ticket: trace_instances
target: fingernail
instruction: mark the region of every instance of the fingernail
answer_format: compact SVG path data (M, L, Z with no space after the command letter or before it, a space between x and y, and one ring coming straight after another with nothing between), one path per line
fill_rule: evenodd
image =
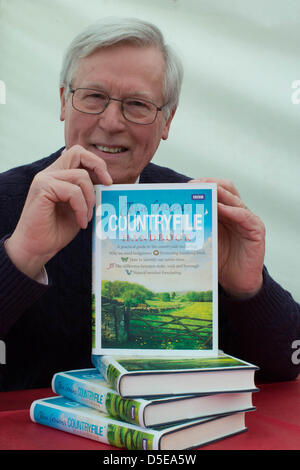
M84 216L84 224L83 228L86 229L88 225L88 217L86 216Z
M90 222L93 216L93 209L92 207L89 211L88 218L89 222Z
M112 184L113 182L113 181L109 173L107 171L105 172L107 177L108 183L106 184Z

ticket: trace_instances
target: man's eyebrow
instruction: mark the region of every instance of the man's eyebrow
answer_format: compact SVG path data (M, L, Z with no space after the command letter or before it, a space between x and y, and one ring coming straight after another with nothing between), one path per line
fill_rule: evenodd
M76 90L77 89L91 89L105 92L105 87L95 83L84 83L86 84L81 84L76 86ZM70 86L73 88L75 88L74 86Z
M150 94L149 92L145 91L129 90L124 97L139 97L146 100L153 100L153 98ZM78 88L84 88L93 89L105 92L105 93L109 94L109 93L106 89L106 87L98 83L89 83L82 86Z
M79 88L88 88L100 90L104 91L105 89L105 87L98 83L88 83L83 85Z

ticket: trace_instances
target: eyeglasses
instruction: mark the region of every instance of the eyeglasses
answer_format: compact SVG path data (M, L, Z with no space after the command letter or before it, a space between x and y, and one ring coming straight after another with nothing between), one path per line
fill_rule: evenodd
M133 123L146 125L154 122L158 113L163 109L166 104L160 107L149 101L140 99L132 98L120 99L112 98L104 92L98 90L86 88L79 88L75 89L71 89L72 97L72 105L74 109L83 113L96 115L103 113L109 104L110 101L120 101L122 113L125 119Z

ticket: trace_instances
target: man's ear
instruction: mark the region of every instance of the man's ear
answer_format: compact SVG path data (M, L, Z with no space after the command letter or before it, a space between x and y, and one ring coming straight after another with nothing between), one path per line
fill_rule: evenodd
M171 123L175 114L177 108L174 108L171 113L167 121L166 122L165 126L163 130L162 137L163 140L167 140L169 133Z
M63 121L65 120L65 108L66 104L65 95L65 87L60 87L60 92L59 90L60 96L61 107L60 116L60 120Z

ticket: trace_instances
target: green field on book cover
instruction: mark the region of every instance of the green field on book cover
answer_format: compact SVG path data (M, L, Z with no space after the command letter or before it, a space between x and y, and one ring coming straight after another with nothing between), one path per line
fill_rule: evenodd
M96 205L93 235L93 286L92 303L93 325L93 354L114 354L134 355L138 352L147 355L157 354L182 356L186 354L198 356L217 354L217 243L216 186L212 184L201 184L113 185L109 187L96 186Z

